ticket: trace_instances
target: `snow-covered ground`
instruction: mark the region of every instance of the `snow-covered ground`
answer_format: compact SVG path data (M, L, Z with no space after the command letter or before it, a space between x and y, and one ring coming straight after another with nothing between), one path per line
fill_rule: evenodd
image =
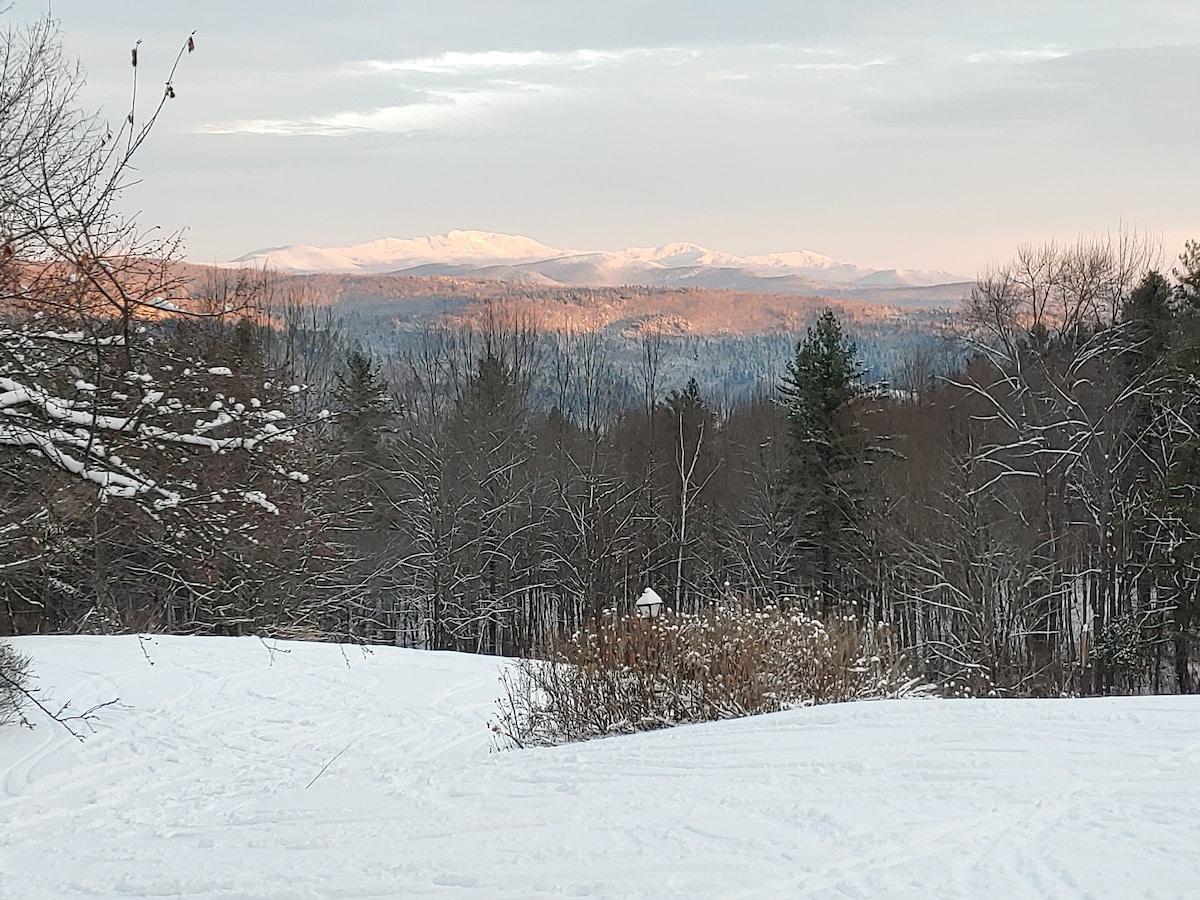
M536 751L494 753L486 726L498 689L496 660L462 655L280 643L274 654L258 639L41 637L15 641L33 657L42 688L78 708L119 697L122 705L101 710L95 733L80 743L55 724L0 730L0 897L16 900L81 897L348 898L387 897L863 897L1171 897L1200 895L1200 697L1051 701L911 701L847 704Z

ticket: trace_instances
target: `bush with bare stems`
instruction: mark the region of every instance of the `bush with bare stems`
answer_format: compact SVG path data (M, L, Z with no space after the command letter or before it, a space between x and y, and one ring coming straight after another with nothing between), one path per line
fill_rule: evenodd
M886 626L863 623L853 616L822 617L771 607L756 610L728 604L693 615L667 613L656 619L641 619L608 611L566 640L553 642L539 658L520 659L502 677L504 692L492 729L500 743L510 747L546 745L776 711L789 707L896 696L920 690Z

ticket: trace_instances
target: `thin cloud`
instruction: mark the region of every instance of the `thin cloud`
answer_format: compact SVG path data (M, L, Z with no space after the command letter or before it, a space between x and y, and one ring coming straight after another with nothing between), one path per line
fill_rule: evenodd
M1064 58L1071 55L1071 51L1055 47L1017 50L998 50L970 53L965 58L966 62L974 64L1037 62Z
M552 68L579 71L605 66L615 65L632 60L648 60L666 62L678 62L698 57L700 51L669 47L656 48L632 48L613 50L579 49L568 51L522 51L494 50L475 52L450 51L434 56L418 57L395 60L366 60L351 64L346 70L352 74L409 73L435 75L452 75L475 74L536 68Z
M499 114L562 92L553 86L524 84L514 88L429 92L425 101L410 104L381 106L363 110L348 110L325 116L291 119L256 119L206 125L197 130L202 134L239 134L288 137L297 136L339 137L357 134L376 133L407 135L458 130L480 130L495 121Z
M781 69L797 71L838 72L859 72L872 68L890 65L895 61L890 58L877 58L858 62L787 62L778 64Z
M1141 133L1126 124L1139 121L1166 121L1174 116L1180 100L1194 84L1194 63L1198 46L1118 48L1064 52L999 51L989 54L989 66L976 65L965 56L957 56L949 69L934 67L912 74L912 80L870 97L858 107L864 119L874 124L928 134L935 129L941 134L1012 134L1014 128L1035 126L1047 133L1088 135L1113 147L1122 142L1136 148ZM1171 128L1156 132L1153 143L1160 146L1170 141L1192 141L1197 130L1185 116Z
M735 82L747 81L754 77L752 73L747 71L729 70L721 70L707 74L707 78L712 81L716 81L720 82L724 81Z

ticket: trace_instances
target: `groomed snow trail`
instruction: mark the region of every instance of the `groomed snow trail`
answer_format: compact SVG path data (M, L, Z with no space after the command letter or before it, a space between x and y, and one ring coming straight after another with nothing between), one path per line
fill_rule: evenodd
M494 753L486 726L498 689L498 660L464 655L222 638L40 637L14 641L33 661L42 689L78 709L119 696L122 705L102 710L94 734L81 743L54 724L0 730L0 897L15 900L86 897L292 898L448 897L753 898L778 897L1171 897L1200 895L1200 697L1038 701L913 701L846 704L535 751Z

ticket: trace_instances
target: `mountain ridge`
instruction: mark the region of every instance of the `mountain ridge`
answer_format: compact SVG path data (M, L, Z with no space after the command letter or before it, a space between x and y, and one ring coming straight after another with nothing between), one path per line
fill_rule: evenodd
M806 249L743 257L688 242L673 242L654 247L629 247L617 251L557 249L525 236L479 231L453 230L445 234L413 238L387 238L341 247L294 245L253 250L228 265L256 265L296 274L390 274L474 276L498 280L570 287L641 285L649 287L693 286L723 289L795 293L826 289L930 287L965 283L971 279L948 272L905 269L876 269L845 262Z

